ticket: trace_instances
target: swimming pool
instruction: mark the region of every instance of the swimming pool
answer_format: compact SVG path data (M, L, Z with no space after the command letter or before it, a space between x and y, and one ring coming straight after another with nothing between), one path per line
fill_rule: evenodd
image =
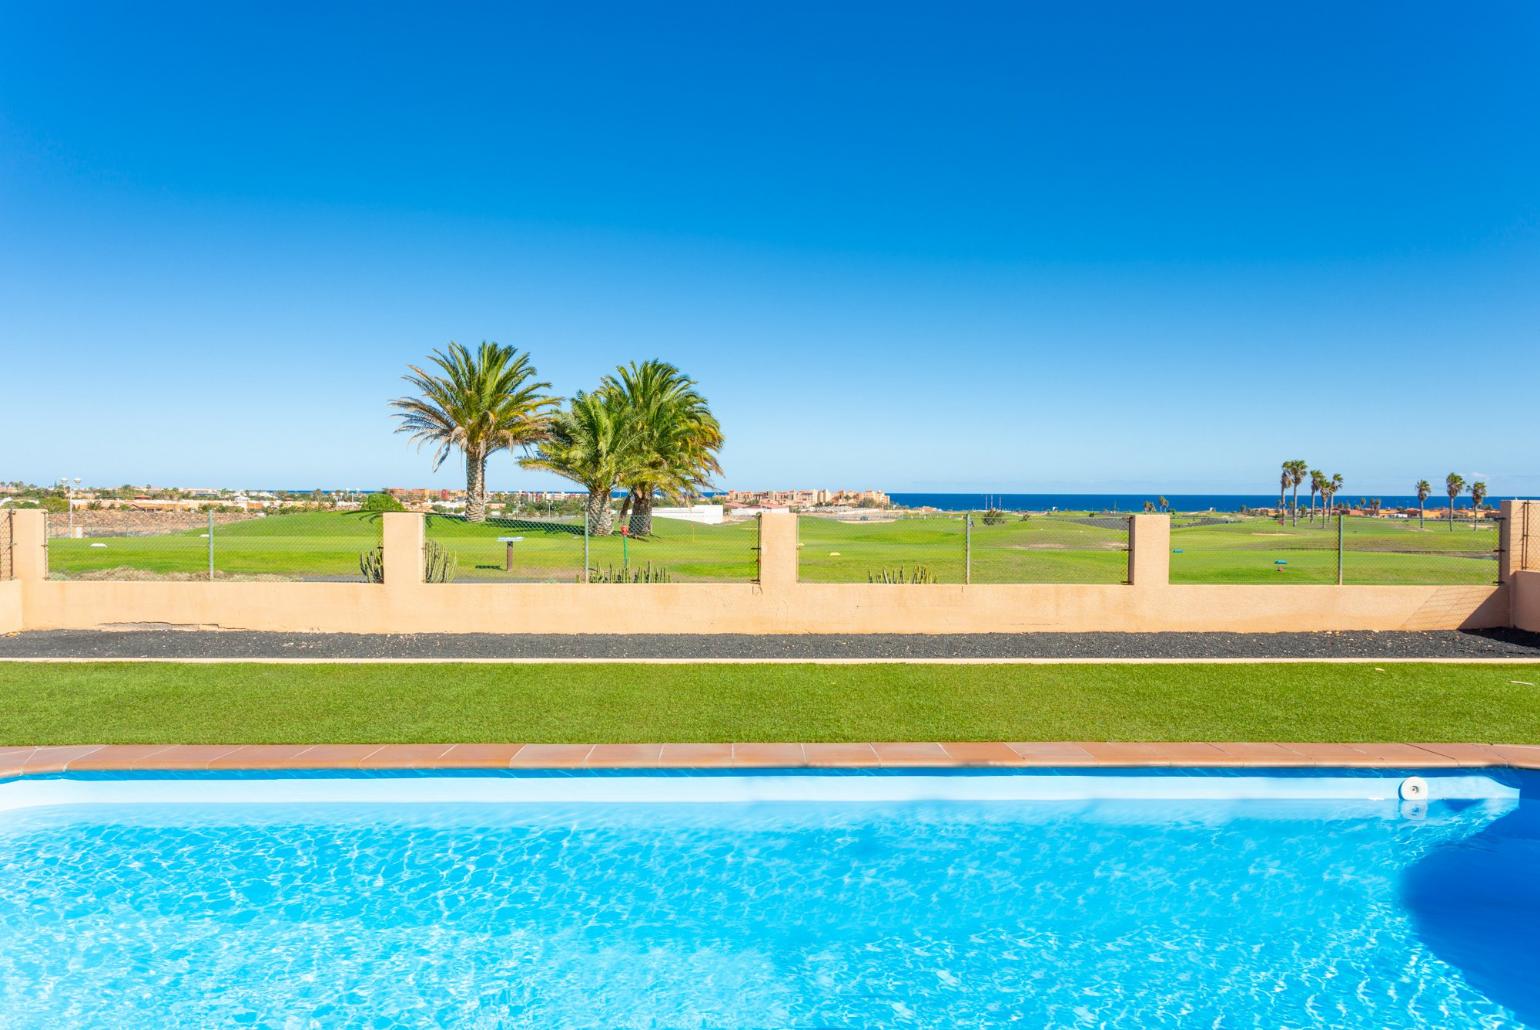
M18 1026L442 1024L564 1026L1090 1026L1229 1025L1446 1026L1539 1024L1540 792L1534 773L1420 771L1427 789L1401 800L1407 772L1029 771L1007 772L452 776L185 775L36 777L0 784L0 1024Z

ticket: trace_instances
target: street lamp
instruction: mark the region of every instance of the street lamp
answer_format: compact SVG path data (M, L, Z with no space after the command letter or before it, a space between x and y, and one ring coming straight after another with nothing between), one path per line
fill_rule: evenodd
M78 488L81 481L80 477L74 477L72 489L70 477L61 477L58 482L65 489L67 501L67 531L69 536L73 537L73 491Z

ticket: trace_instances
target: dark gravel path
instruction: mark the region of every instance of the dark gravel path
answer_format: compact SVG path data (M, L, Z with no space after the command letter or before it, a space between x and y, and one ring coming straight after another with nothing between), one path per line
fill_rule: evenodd
M594 658L601 659L684 658L772 659L1043 658L1540 658L1540 635L1508 629L1470 632L1210 633L1079 633L915 635L559 635L479 634L359 635L137 629L35 631L0 637L0 658L205 658L228 659L291 658Z

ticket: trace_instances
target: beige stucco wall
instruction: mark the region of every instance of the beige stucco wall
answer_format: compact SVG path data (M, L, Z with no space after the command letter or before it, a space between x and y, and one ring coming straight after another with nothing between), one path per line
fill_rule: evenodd
M1119 585L894 586L791 584L779 588L749 584L675 584L651 586L482 584L412 585L395 589L364 584L87 582L46 581L27 585L25 613L26 628L86 627L118 623L160 623L268 630L373 633L450 632L558 633L965 633L1043 631L1261 631L1483 628L1508 625L1508 587L1169 586L1149 589Z
M1523 571L1516 574L1512 584L1512 625L1517 628L1534 632L1540 632L1540 572Z
M647 586L564 584L421 584L421 520L412 515L386 515L386 584L48 581L32 555L17 567L30 570L21 590L22 620L29 629L153 623L266 630L371 633L452 632L557 633L967 633L1045 631L1276 631L1488 628L1509 625L1511 582L1502 586L1195 586L1168 584L1169 543L1164 516L1136 516L1132 541L1134 583L1123 585L983 585L889 586L797 583L795 518L767 515L762 528L761 584L674 584Z
M24 624L22 595L23 585L19 580L0 580L0 634L16 632L21 630Z

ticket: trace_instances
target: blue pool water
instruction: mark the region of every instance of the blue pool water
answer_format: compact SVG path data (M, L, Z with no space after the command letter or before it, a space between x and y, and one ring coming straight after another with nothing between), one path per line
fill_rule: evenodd
M1163 800L507 804L66 804L0 812L0 1026L223 1025L504 1025L597 1027L1150 1026L1540 1026L1540 826L1532 781L1519 801Z

